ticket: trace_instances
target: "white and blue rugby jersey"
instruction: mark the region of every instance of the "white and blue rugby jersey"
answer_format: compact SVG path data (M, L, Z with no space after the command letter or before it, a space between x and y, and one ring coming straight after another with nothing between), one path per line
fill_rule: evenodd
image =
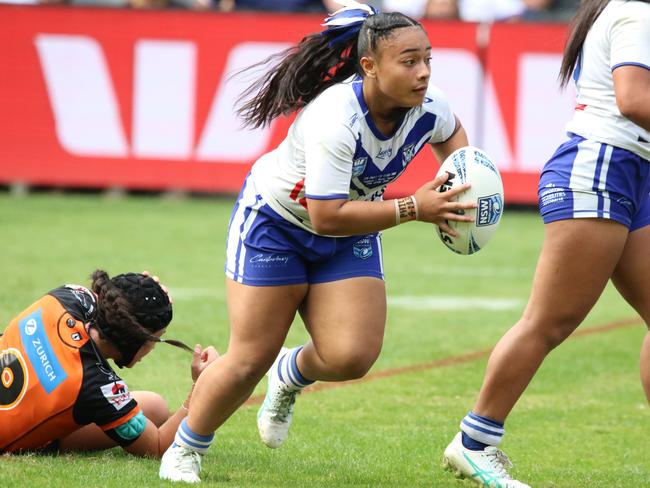
M260 157L254 165L251 173L256 189L273 210L292 223L310 232L314 232L306 206L306 199L327 199L372 200L381 199L387 185L398 177L426 143L444 142L453 134L456 122L454 115L441 90L429 86L423 104L408 111L392 136L386 137L377 128L370 117L362 92L362 79L356 76L326 89L300 112L291 126L285 139L276 149Z
M632 151L646 160L650 160L650 133L621 115L616 102L612 73L617 67L628 65L638 66L650 70L650 4L638 1L613 0L606 7L591 28L585 40L580 58L574 72L577 91L577 106L573 118L566 126L567 130L589 139L606 143Z

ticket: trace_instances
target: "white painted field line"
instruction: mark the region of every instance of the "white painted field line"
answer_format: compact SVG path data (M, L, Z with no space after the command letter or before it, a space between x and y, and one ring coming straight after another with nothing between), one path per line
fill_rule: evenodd
M515 267L462 267L464 266L451 267L440 265L422 265L415 268L409 268L404 271L410 274L441 275L452 278L457 277L501 277L508 276L513 277L522 276L524 277L529 276L532 278L535 268Z
M483 297L443 296L428 296L389 296L387 300L389 307L393 307L414 310L474 310L478 309L483 310L508 310L521 308L524 302L518 299L510 299Z
M486 310L509 310L523 307L524 301L517 299L511 299L484 297L475 297L428 295L410 295L396 296L388 296L388 305L391 307L414 310L450 310L475 309ZM171 288L170 293L174 301L192 300L204 298L217 300L221 302L225 301L225 295L217 289L203 288Z

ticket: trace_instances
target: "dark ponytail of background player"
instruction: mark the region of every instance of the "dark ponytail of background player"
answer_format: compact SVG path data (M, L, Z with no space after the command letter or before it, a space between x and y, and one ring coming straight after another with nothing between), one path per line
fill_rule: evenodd
M164 340L152 334L166 328L172 318L172 306L166 293L151 277L134 273L123 274L110 278L107 272L99 269L92 272L92 290L97 296L97 309L96 320L92 325L120 351L121 358L115 361L118 366L122 367L131 363L138 350L147 342L165 342L191 352L190 348L182 342L174 340Z
M237 74L271 64L271 69L263 76L248 87L239 100L241 105L237 112L249 127L263 127L280 115L287 115L299 109L307 104L328 87L342 81L356 73L361 74L359 64L360 57L376 52L379 41L389 36L394 29L405 27L421 26L418 22L400 13L371 13L358 10L365 20L344 25L329 25L325 31L307 36L298 44L263 61L245 69ZM335 14L325 20L337 19Z
M561 86L566 86L571 79L574 69L578 63L582 47L589 31L597 18L605 8L609 4L610 0L583 0L580 4L579 8L572 22L572 28L564 50L563 58L559 76Z

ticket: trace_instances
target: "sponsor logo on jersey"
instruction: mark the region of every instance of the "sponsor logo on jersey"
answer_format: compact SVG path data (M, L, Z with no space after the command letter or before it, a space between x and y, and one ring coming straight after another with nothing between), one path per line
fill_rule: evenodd
M361 175L364 171L366 167L368 157L361 157L359 158L358 158L353 161L352 172L352 177L357 177Z
M370 238L363 238L353 244L353 252L355 257L361 259L365 259L370 258L373 254L372 244Z
M118 411L128 404L131 398L127 385L120 380L101 386L100 388L103 395L110 404Z
M42 320L42 309L39 309L19 321L19 327L22 345L37 376L40 383L48 395L62 383L68 377L55 354L51 345Z
M71 335L71 338L76 341L80 341L82 338L81 334L77 332L76 332Z
M433 99L425 96L424 99L423 104L433 102Z
M501 215L503 208L503 204L501 196L498 194L478 198L477 221L476 223L477 227L484 226L493 225L497 223Z
M84 315L89 316L93 314L95 310L95 302L94 295L86 288L82 286L78 285L70 284L66 284L65 288L69 289L76 300L79 302L83 309Z
M378 159L383 159L390 158L392 155L392 147L388 147L384 149L380 149L376 157Z
M24 328L25 332L28 336L32 336L36 332L38 325L35 319L29 319L25 324Z
M416 153L415 143L411 143L403 147L402 152L402 163L403 167L404 167L409 164L411 160L412 160Z

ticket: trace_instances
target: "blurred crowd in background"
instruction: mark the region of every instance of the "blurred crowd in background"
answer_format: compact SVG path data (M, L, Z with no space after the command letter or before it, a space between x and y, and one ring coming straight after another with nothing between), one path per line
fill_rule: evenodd
M399 11L414 18L449 19L476 22L514 21L540 21L563 22L569 20L577 8L580 0L365 0L365 2L384 11ZM332 12L341 7L335 0L0 0L0 3L29 4L57 4L114 7L143 8L175 8L197 10L207 10L228 12L233 11L311 12Z

